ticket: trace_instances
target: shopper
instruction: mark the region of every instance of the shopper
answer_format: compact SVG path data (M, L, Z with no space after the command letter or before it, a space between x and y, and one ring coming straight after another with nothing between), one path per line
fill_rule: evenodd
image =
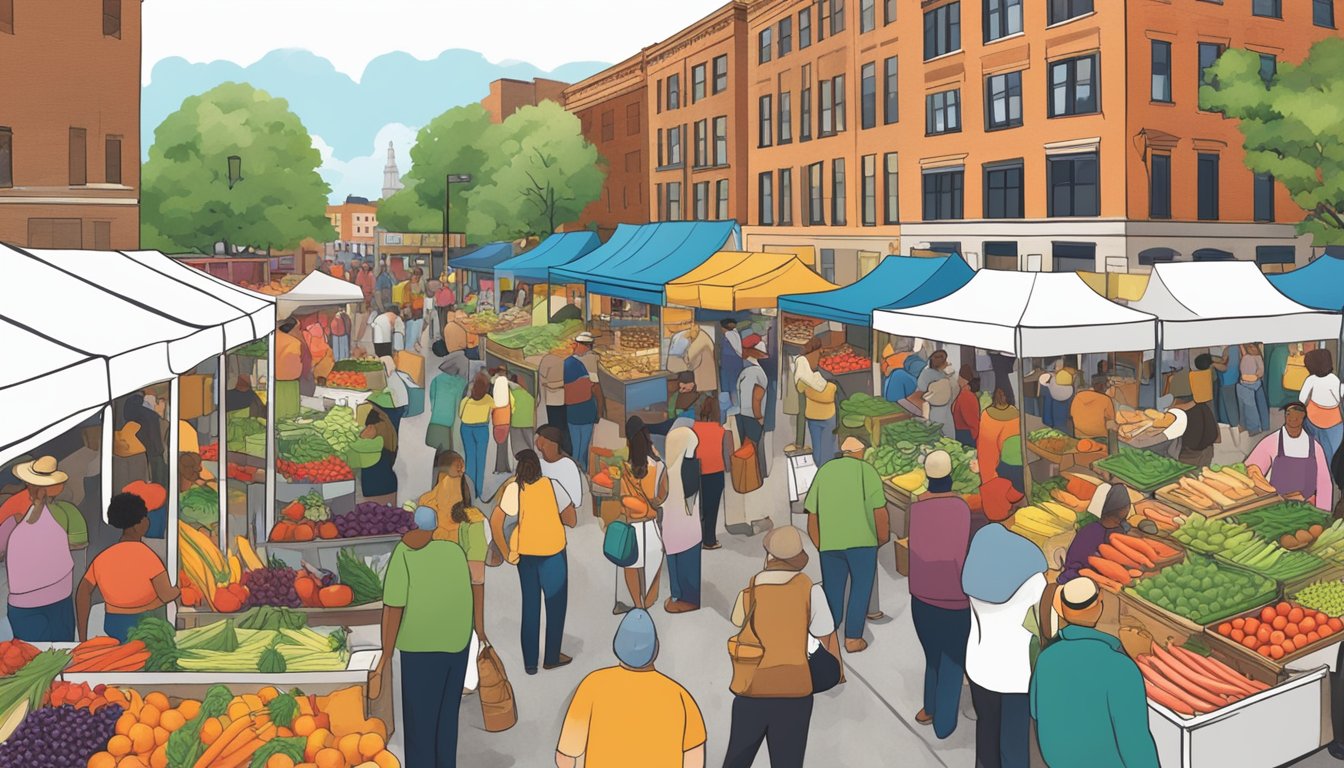
M570 457L564 454L562 446L564 434L558 426L546 424L536 431L535 440L535 449L539 455L543 476L559 482L576 509L581 508L584 502L585 475L576 462Z
M602 390L598 380L596 362L592 354L594 335L583 331L576 337L571 354L563 363L563 382L565 397L565 413L574 457L581 463L587 464L594 427L606 409Z
M162 607L176 600L180 595L180 590L174 586L161 559L143 540L149 528L149 512L143 499L133 493L118 493L111 498L107 512L107 523L122 531L120 540L94 558L79 584L75 599L78 638L82 642L88 639L88 625L95 588L102 595L105 611L103 629L107 635L125 644L128 635L143 616L156 615Z
M1069 545L1065 558L1065 563L1057 582L1062 584L1079 576L1079 571L1089 567L1089 558L1097 554L1101 545L1107 543L1112 532L1127 533L1131 529L1127 520L1132 506L1128 488L1122 482L1112 485L1099 487L1097 491L1103 498L1098 519L1080 528Z
M166 485L168 481L167 450L164 439L162 419L159 413L145 401L149 390L128 394L122 404L123 425L134 423L138 429L136 436L144 447L148 468L149 479L153 482Z
M1172 407L1185 413L1186 426L1180 437L1178 460L1189 465L1201 467L1211 465L1214 455L1214 447L1220 440L1220 431L1214 412L1208 403L1196 402L1192 395L1176 397Z
M728 405L740 407L736 386L743 364L743 340L741 334L737 329L737 320L731 317L720 320L719 367L719 390L728 397ZM721 400L721 406L725 405Z
M434 486L418 498L417 506L430 507L436 514L435 538L456 541L466 550L475 550L478 534L481 548L485 547L485 517L473 503L475 496L466 473L465 459L455 451L441 451L434 457ZM461 508L461 515L455 511ZM462 536L463 527L466 534Z
M493 404L491 415L492 438L496 447L494 473L499 474L508 474L511 470L509 464L510 447L509 441L512 417L512 399L509 386L507 367L502 365L491 371L491 389Z
M881 478L871 464L862 460L866 445L856 437L847 437L841 446L842 456L826 463L816 474L805 500L809 536L819 552L823 584L835 625L843 624L846 652L859 653L869 645L863 636L875 577L878 547L889 541L889 524Z
M622 512L635 531L637 546L637 559L632 565L623 569L625 584L634 608L650 608L656 600L664 553L661 535L657 522L658 514L669 494L669 483L665 464L652 445L652 438L647 428L636 415L627 419L626 430L628 460L622 467Z
M579 685L567 707L556 750L555 764L560 768L576 768L582 758L587 768L618 768L629 766L644 768L703 768L705 764L705 724L698 705L685 688L656 670L654 664L660 647L652 618L645 610L635 609L624 616L615 634L612 648L620 664L590 672Z
M687 370L694 375L694 390L705 395L714 396L719 382L713 340L711 336L703 331L698 324L693 322L688 329L686 337L688 344L683 356Z
M925 361L919 356L912 354L904 358L901 367L894 369L887 377L883 385L883 398L889 402L902 404L908 402L908 398L918 390L918 382L915 371L922 372L926 366ZM906 405L907 409L911 406Z
M976 445L979 470L982 484L1002 475L1008 477L1019 491L1023 491L1020 454L1020 412L1009 401L1009 389L1005 386L995 386L990 406L983 411L980 417L980 429ZM1005 463L1003 459L1006 451L1017 451L1016 464Z
M965 501L952 491L952 461L946 451L936 450L926 457L924 465L929 491L909 507L909 587L911 595L911 617L925 657L923 707L914 719L921 724L932 724L938 739L946 739L956 728L971 617L968 600L961 587L961 575L969 544L970 510Z
M388 309L374 314L370 317L369 325L372 330L372 341L375 355L379 357L390 356L394 350L394 339L399 333L404 337L406 326L402 316L400 307L391 304Z
M1063 431L1069 431L1075 390L1074 385L1076 372L1060 363L1052 373L1042 374L1039 380L1043 424L1048 427Z
M470 386L467 397L462 400L458 415L468 476L479 499L484 497L485 466L491 419L494 403L487 374L483 371L478 371Z
M544 597L546 612L546 636L543 667L548 670L567 665L573 659L561 652L567 608L568 576L565 527L575 527L577 520L574 505L560 483L543 476L539 459L533 450L523 450L516 455L517 467L514 479L505 486L491 518L492 534L505 560L517 564L522 599L521 641L525 670L530 675L537 673L542 602ZM516 525L509 536L504 533L504 517L517 518Z
M1298 398L1306 407L1307 415L1305 426L1308 433L1321 445L1328 460L1338 451L1344 438L1344 418L1341 414L1341 381L1335 373L1332 355L1328 349L1320 348L1305 353L1305 362L1309 375L1304 382Z
M553 425L567 433L568 427L565 412L565 397L564 374L565 356L552 350L544 355L538 365L537 377L539 393L546 410L546 423ZM569 441L566 435L565 442Z
M962 588L969 600L971 619L965 666L976 717L976 765L985 768L1029 768L1031 648L1034 635L1027 628L1026 617L1037 607L1046 586L1047 561L1036 544L995 522L982 528L972 539L961 577Z
M394 469L399 443L397 430L393 427L391 419L387 412L379 406L370 404L370 410L365 419L365 426L360 436L367 439L382 438L383 446L378 463L360 470L361 494L364 500L395 506L398 487L398 479Z
M700 516L698 492L687 488L683 469L694 465L685 463L687 459L696 459L699 437L689 426L678 426L669 431L666 442L666 472L668 490L658 522L660 535L666 553L671 597L663 604L667 613L681 613L699 610L701 602L701 546L703 542L703 533Z
M510 447L515 451L534 448L533 436L537 426L536 419L537 413L535 396L520 384L516 374L508 374L507 379L510 403Z
M809 435L814 466L819 468L835 457L838 451L836 434L837 420L837 400L838 388L835 382L823 379L823 385L819 390L813 387L811 382L795 380L794 387L803 397L803 409Z
M781 394L783 411L788 416L792 417L795 423L795 433L793 443L789 446L790 450L802 449L808 445L805 399L803 393L804 387L810 387L817 392L825 388L828 380L817 370L822 348L821 338L813 337L803 347L799 355L788 357L790 386L784 386Z
M743 339L742 362L736 383L738 405L737 424L739 436L743 443L750 441L755 445L755 453L762 480L767 476L764 440L768 378L759 361L767 356L764 339L753 333Z
M1260 345L1256 343L1242 345L1239 367L1239 376L1236 387L1238 408L1241 416L1242 427L1248 434L1255 435L1269 429L1268 418L1267 397L1264 386L1265 366Z
M1109 380L1105 375L1099 374L1092 378L1091 389L1077 393L1070 408L1070 414L1073 424L1075 436L1080 439L1090 439L1106 443L1110 432L1116 428L1116 411L1113 399L1107 393Z
M467 365L464 356L456 355L445 359L439 366L439 373L431 380L428 393L429 399L429 423L426 429L425 443L437 452L455 449L454 434L458 411L467 387Z
M803 571L808 561L800 531L791 525L770 530L764 537L765 569L754 576L738 595L731 616L734 625L744 630L736 639L761 646L761 659L754 672L739 676L736 670L730 686L734 696L725 768L751 768L763 741L767 744L771 766L778 768L799 768L803 767L813 707L814 682L809 660L815 654L830 654L838 663L840 655L835 625L822 585L814 584Z
M402 419L409 403L409 391L407 382L391 356L384 356L379 359L383 363L386 380L386 389L390 398L391 405L383 407L390 419L393 429L399 431Z
M955 438L964 446L974 449L978 438L981 412L979 395L980 389L980 380L971 365L963 365L959 374L959 391L952 405L952 415Z
M1332 510L1333 492L1329 467L1329 458L1321 446L1305 429L1308 408L1299 402L1292 402L1284 408L1285 425L1261 439L1246 459L1246 464L1262 471L1280 494L1300 493L1303 499L1328 512Z
M1114 766L1126 768L1158 768L1156 748L1149 727L1148 706L1143 679L1136 664L1126 654L1118 638L1095 629L1102 612L1099 590L1094 582L1081 577L1065 584L1061 592L1062 617L1067 624L1060 630L1058 638L1043 650L1037 661L1030 683L1030 712L1036 723L1038 746L1046 764L1056 766Z
M456 544L432 537L437 518L431 509L416 510L417 528L405 534L392 552L384 581L381 644L384 652L369 678L368 694L371 700L380 697L395 648L400 656L405 765L429 768L456 768L461 695L470 661L470 640L473 629L484 638L484 627L472 624L481 613L475 610L470 567L464 550Z
M49 507L63 491L68 478L52 456L44 456L32 461L19 464L12 469L15 479L24 484L28 505L21 515L7 518L0 525L0 554L4 555L9 593L7 614L14 638L30 642L72 642L75 638L75 615L72 597L72 576L74 563L66 531L58 522Z
M234 387L225 393L225 411L230 414L239 411L246 411L246 415L265 417L266 410L259 397L253 389L249 376L245 374L239 374Z
M701 488L699 499L703 549L714 550L721 548L717 535L718 518L725 488L725 474L730 465L733 448L731 433L725 429L721 422L718 399L706 398L701 401L693 428L697 437L696 457L700 460Z
M954 390L953 369L944 350L936 350L930 355L927 367L918 375L917 386L927 408L926 418L929 422L940 426L944 437L954 437L954 429L951 404L956 394Z
M393 303L392 295L395 284L394 279L387 267L386 263L380 262L377 267L374 282L374 304L375 312L385 312L391 309L397 312L399 317L400 313Z
M353 322L348 312L344 308L340 308L333 314L330 326L332 352L335 362L350 358L350 332Z

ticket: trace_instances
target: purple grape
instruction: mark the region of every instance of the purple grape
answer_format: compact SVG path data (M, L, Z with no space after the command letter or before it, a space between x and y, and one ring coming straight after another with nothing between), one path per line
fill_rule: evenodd
M294 585L295 571L289 568L272 568L268 567L258 570L245 571L242 578L242 585L248 589L249 594L244 609L265 605L296 608L302 605Z
M31 713L8 740L0 748L0 768L64 768L86 764L92 755L102 750L115 732L115 725L122 712L120 705L107 705L94 714L67 704L60 707L43 707Z

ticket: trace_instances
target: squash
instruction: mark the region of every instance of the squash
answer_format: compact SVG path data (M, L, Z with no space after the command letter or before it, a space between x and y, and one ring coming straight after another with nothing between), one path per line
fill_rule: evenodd
M322 607L331 608L336 608L348 606L353 602L353 591L351 587L341 584L334 584L320 589L318 593L318 602Z
M250 541L244 536L237 536L235 540L235 546L243 566L249 570L259 570L264 568L264 564Z

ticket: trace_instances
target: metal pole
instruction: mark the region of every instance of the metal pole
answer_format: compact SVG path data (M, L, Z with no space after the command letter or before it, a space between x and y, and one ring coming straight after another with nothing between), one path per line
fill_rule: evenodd
M170 420L168 454L168 499L167 529L165 534L168 569L171 577L175 577L179 568L179 539L178 535L179 507L179 464L178 460L180 445L180 377L173 377L169 383L169 404L166 415ZM176 600L167 605L167 620L174 625L177 609Z
M267 357L266 441L266 464L264 510L264 530L253 532L255 541L265 541L274 526L275 520L276 467L277 456L275 450L276 410L275 406L276 382L275 374L276 352L275 334L279 332L274 330L268 338ZM250 508L247 514L251 517Z
M1031 492L1033 483L1029 466L1026 458L1027 452L1025 445L1028 432L1027 427L1025 403L1025 388L1023 366L1025 358L1022 356L1023 344L1022 330L1019 326L1016 331L1016 348L1014 352L1016 365L1017 391L1016 402L1019 412L1019 457L1023 471L1023 492L1028 501L1031 497Z
M227 415L225 407L227 371L227 353L223 353L218 356L216 383L216 413L218 456L216 471L219 511L219 543L222 552L227 550L228 494Z

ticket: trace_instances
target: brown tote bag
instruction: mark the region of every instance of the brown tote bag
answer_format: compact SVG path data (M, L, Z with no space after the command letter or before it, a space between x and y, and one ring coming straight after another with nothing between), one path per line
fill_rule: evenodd
M488 644L481 644L477 661L479 677L478 694L481 704L484 728L488 732L501 732L511 728L517 723L517 712L514 693L501 660L494 648Z
M730 470L733 489L740 494L747 494L760 488L763 484L760 468L756 455L757 447L751 439L744 439L740 448L731 455Z
M727 640L727 648L732 664L732 677L729 690L738 695L743 695L749 693L756 672L763 659L765 650L754 627L754 614L756 605L755 592L755 578L749 583L747 599L750 603L745 621L741 630Z

